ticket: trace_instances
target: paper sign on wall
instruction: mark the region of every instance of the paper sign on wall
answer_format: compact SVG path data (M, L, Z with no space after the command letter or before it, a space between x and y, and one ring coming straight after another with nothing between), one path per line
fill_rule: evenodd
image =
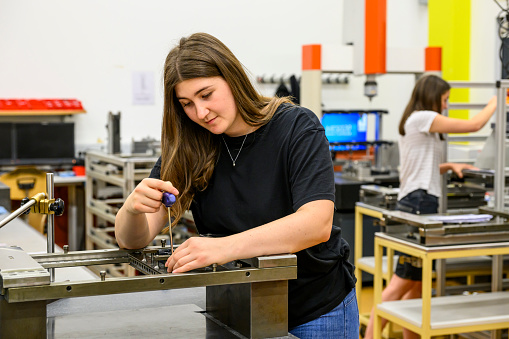
M133 96L133 105L154 105L154 73L147 71L134 71L132 74Z

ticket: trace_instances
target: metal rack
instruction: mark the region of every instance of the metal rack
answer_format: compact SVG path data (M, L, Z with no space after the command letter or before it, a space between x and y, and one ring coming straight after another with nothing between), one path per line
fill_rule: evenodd
M328 72L323 72L322 77L322 84L349 84L349 79L348 75L344 73ZM271 74L273 75L266 75L264 74L256 77L256 81L261 84L272 84L289 83L290 81L291 75L287 75L283 74L279 75ZM295 76L297 81L300 83L301 77L299 76Z
M87 152L85 159L86 173L86 250L101 249L118 249L114 235L114 228L115 216L125 200L139 182L148 176L157 158L153 156L109 154L98 152ZM94 266L94 271L104 270L112 276L128 276L134 274L125 263L104 267Z
M502 128L505 124L506 117L503 113L505 110L505 95L499 87L502 82L480 82L458 81L449 81L451 88L490 89L497 89L497 99L498 97L496 116L496 128ZM449 142L460 141L473 141L486 140L487 137L478 135L458 136L453 136L446 134L444 136L446 141L444 144L444 155L445 159L448 159L448 146ZM449 110L468 109L482 109L487 105L484 103L449 103L448 108L443 114L447 116ZM447 174L444 174L444 177L442 181L442 195L440 205L440 213L444 213L448 211L447 200ZM504 153L505 147L505 136L500 145L498 138L500 131L496 130L495 132L497 136L497 149ZM505 159L497 158L496 162L502 160L505 164ZM504 190L502 185L502 200ZM501 119L504 119L503 126ZM495 163L495 167L498 167L497 163ZM498 188L494 191L500 191ZM501 187L496 185L493 187ZM505 130L502 134L505 135Z

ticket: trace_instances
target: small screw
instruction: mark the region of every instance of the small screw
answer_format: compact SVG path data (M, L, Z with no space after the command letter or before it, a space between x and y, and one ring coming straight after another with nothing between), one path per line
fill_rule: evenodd
M106 271L100 271L100 273L101 281L105 281L106 275Z
M163 249L166 245L166 239L161 239L161 247L163 247Z
M64 254L67 254L69 251L69 245L64 245L63 248Z
M212 264L212 268L213 272L216 272L218 264L217 266L217 263L213 263L215 264Z

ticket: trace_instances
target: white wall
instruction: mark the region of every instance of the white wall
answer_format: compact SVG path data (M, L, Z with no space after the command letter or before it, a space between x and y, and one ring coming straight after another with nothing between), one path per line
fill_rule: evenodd
M106 142L107 113L121 111L121 134L123 143L149 136L159 139L162 107L161 71L167 53L180 37L198 31L205 31L216 36L229 46L254 77L263 74L301 74L301 45L314 43L327 44L341 44L343 0L266 0L250 1L228 0L143 1L123 0L0 0L0 98L77 98L82 101L87 113L75 117L77 146ZM323 101L326 108L362 109L373 108L386 109L390 112L385 121L383 133L386 139L395 139L399 117L409 97L414 81L411 75L387 75L377 77L380 93L370 102L363 94L364 77L351 76L349 85L329 85L323 89ZM427 7L417 0L388 0L388 46L427 46ZM473 70L471 79L495 80L493 65L497 51L493 19L498 12L496 4L487 0L472 0L472 13L477 33L472 33ZM132 105L132 73L136 71L154 72L155 78L155 104L146 106ZM272 95L275 91L275 85L257 85L263 93ZM477 70L480 64L485 65L486 72Z

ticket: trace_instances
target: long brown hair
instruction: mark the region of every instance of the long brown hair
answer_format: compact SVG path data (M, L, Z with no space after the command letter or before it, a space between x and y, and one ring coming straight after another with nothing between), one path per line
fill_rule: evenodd
M419 79L416 83L409 101L405 109L399 124L399 134L403 136L405 135L404 125L411 114L416 111L428 110L429 111L434 111L441 114L442 112L442 97L451 87L445 80L435 75L425 75ZM443 139L441 134L441 139Z
M253 126L260 126L268 123L281 103L290 103L289 98L265 97L257 92L250 81L241 63L235 56L220 40L206 33L195 33L188 37L181 38L179 44L170 51L166 59L164 67L164 105L162 133L161 141L162 151L161 179L172 183L179 191L180 195L172 208L173 225L177 223L185 210L189 209L193 198L196 193L206 188L211 177L220 152L220 138L194 122L186 115L180 103L176 97L175 86L182 81L200 77L211 77L222 76L228 84L234 97L238 112L247 124Z

